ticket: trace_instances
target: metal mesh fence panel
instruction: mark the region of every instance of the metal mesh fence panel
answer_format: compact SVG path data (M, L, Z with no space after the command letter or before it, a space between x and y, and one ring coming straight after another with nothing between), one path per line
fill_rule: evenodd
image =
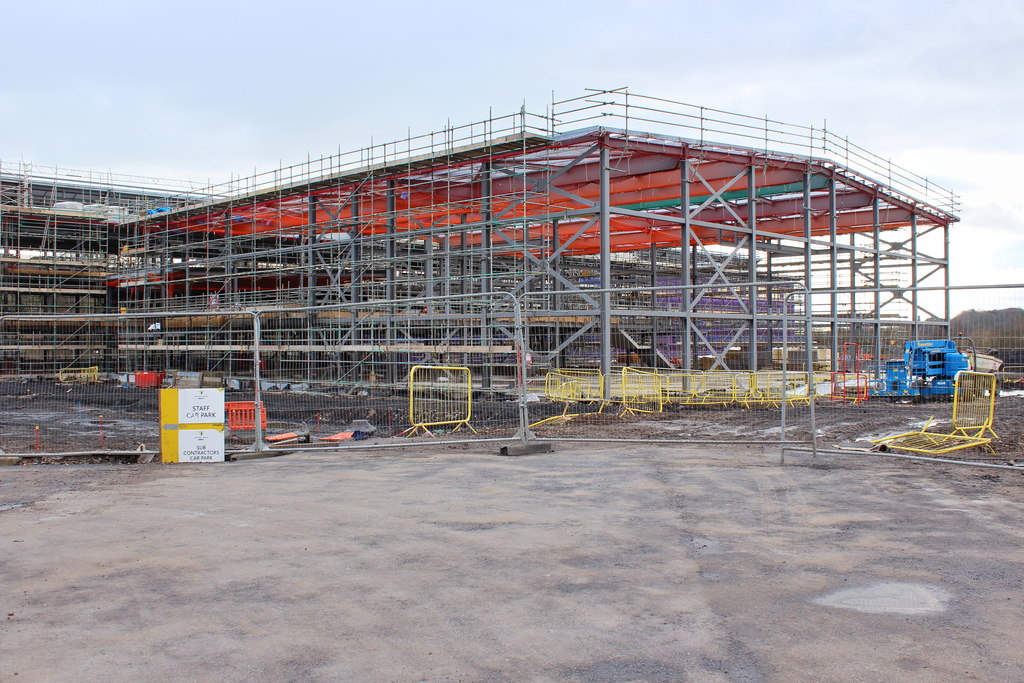
M411 426L405 433L416 434L421 430L425 433L430 433L430 428L448 428L455 432L464 427L475 432L471 424L472 412L472 373L468 367L434 366L414 366L410 371L408 384L409 418Z
M664 405L663 380L658 373L626 367L621 369L620 382L620 395L623 411L628 414L651 413L661 413Z
M221 388L225 391L226 448L240 450L286 444L290 447L340 447L370 438L450 435L459 429L458 438L509 438L523 432L521 332L515 298L500 294L462 298L426 297L410 300L262 310L83 316L8 316L0 319L0 409L8 416L0 426L0 448L9 453L129 452L159 449L159 388ZM424 366L445 366L438 375Z
M722 286L634 286L627 282L620 288L608 290L587 289L528 292L521 297L528 349L534 373L529 381L531 419L538 438L663 440L709 442L811 442L811 401L818 385L811 381L809 355L816 352L806 318L806 302L792 285ZM568 420L550 418L561 414L571 418L574 411L548 386L542 388L538 379L588 371L604 378L604 397L609 409L599 416L579 414Z
M0 320L0 410L5 415L0 425L0 446L6 453L59 453L157 451L160 447L159 388L222 388L228 401L253 400L253 315L244 313L209 315L202 313L162 315L32 316L7 316ZM229 432L229 442L238 449L253 444L253 432Z
M511 296L498 294L491 296L437 297L261 311L260 377L261 399L267 411L267 441L273 444L276 436L296 434L289 442L300 447L366 445L362 440L397 437L502 439L514 436L521 430L520 387L521 354L517 341L516 301Z
M992 430L997 389L997 379L994 374L962 371L957 376L953 410L952 425L955 432L970 436L983 436L987 434L999 438Z
M830 379L818 382L819 393L831 397L817 402L816 420L822 448L875 441L894 435L921 434L905 444L924 453L956 451L955 457L1019 463L1024 455L1024 381L1024 285L940 288L923 287L907 292L882 291L880 298L916 300L919 315L902 318L855 310L848 316L826 321L819 317L812 319L813 342L833 356ZM988 400L992 400L992 430L999 435L988 444L974 444L942 435L972 436L977 430L956 431L962 415L966 425L987 418ZM835 297L851 296L848 292L815 291L809 296L817 303ZM961 385L963 400L954 402L958 381ZM991 376L976 381L974 373Z

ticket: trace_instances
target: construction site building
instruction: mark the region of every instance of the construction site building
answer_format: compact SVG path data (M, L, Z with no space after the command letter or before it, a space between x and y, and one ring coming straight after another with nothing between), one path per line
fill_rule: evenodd
M887 344L912 336L945 336L949 313L949 229L956 220L957 196L827 131L613 90L552 103L542 115L521 111L394 142L341 153L200 189L112 182L39 182L23 170L4 168L0 216L0 286L4 313L196 313L162 321L160 343L141 337L36 357L31 364L14 350L20 345L47 346L24 325L2 345L8 361L43 372L93 360L109 369L194 365L195 330L204 329L208 368L240 373L253 360L235 311L266 310L264 362L269 375L332 378L332 363L372 362L375 367L443 358L478 368L484 383L515 370L507 333L511 294L524 313L527 352L536 367L592 367L607 372L618 365L703 369L761 369L792 361L778 355L784 334L800 364L828 362L852 339L884 356ZM399 307L371 309L379 302L405 302ZM191 333L176 344L176 325Z

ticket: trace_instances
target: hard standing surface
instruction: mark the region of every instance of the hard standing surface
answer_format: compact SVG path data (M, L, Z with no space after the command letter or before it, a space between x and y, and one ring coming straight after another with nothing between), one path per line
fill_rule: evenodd
M514 459L460 450L295 456L222 465L37 467L0 470L0 681L656 680L733 681L788 680L1018 680L1024 676L1019 631L1022 615L1024 477L1015 473L917 466L859 456L852 464L778 466L774 458L754 451L715 455L677 448L562 446L555 453Z

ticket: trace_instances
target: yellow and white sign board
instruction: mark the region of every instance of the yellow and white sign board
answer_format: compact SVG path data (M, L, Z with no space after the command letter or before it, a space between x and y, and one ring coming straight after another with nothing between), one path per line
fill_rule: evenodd
M161 457L163 462L220 462L225 460L224 435L224 389L160 389Z
M178 462L211 462L224 461L224 434L223 430L199 429L185 429L178 432Z

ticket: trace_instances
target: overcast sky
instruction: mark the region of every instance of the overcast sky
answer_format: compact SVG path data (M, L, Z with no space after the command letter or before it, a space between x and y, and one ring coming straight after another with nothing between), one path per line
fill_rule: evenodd
M3 11L5 67L0 83L0 160L217 181L321 155L436 129L519 109L543 111L553 92L561 98L580 94L584 88L630 87L631 91L807 125L822 124L873 152L958 191L963 197L962 221L953 230L953 283L1024 282L1024 202L1019 169L1024 168L1024 2L1017 0L844 2L738 1L443 2L183 1L164 2L8 2Z

